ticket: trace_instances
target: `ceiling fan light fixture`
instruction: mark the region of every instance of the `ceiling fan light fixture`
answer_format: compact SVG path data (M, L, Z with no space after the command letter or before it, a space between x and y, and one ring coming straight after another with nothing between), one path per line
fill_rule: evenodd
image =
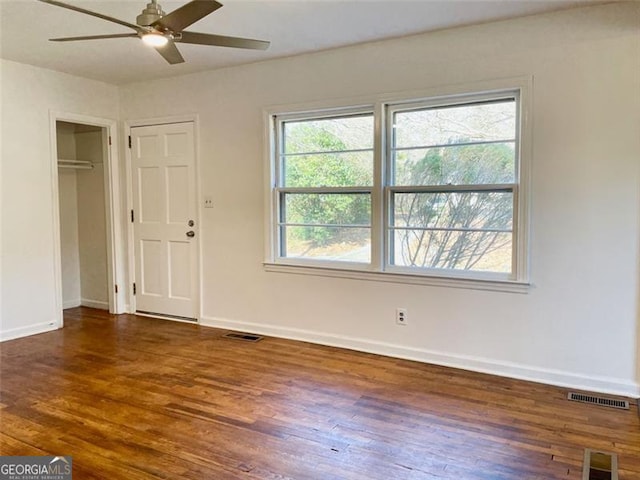
M142 41L147 45L154 47L160 47L164 46L168 43L169 39L165 35L158 33L147 33L142 36Z

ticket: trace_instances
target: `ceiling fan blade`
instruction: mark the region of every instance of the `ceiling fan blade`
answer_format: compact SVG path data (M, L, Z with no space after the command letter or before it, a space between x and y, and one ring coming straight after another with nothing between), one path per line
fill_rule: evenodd
M180 32L185 28L223 6L223 5L214 0L194 0L173 11L154 22L151 26L161 29L168 29L174 32Z
M138 32L142 30L139 26L131 23L98 13L68 4L54 0L38 0L42 2L64 8L96 17L110 22L119 24L133 29Z
M96 40L100 39L121 38L138 38L138 34L134 33L130 34L112 34L100 35L88 36L70 37L58 38L50 39L50 41L61 42L75 41L82 40Z
M206 45L239 48L265 50L270 46L270 42L266 41L243 38L219 35L190 32L182 32L181 37L177 37L174 41L184 43Z
M185 61L174 42L170 40L167 44L161 47L154 47L163 57L169 64L175 64L184 63Z

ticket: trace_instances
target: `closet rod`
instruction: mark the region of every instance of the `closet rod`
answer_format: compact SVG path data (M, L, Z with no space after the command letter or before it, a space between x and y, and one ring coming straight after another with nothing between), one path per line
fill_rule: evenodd
M72 165L58 164L58 168L78 169L92 169L94 168L92 164L86 165Z
M64 159L60 158L59 158L58 161L59 163L76 164L90 164L93 162L86 160Z
M84 160L67 159L59 158L58 161L58 166L61 168L87 169L93 169L95 164L90 161ZM103 162L98 162L101 164Z

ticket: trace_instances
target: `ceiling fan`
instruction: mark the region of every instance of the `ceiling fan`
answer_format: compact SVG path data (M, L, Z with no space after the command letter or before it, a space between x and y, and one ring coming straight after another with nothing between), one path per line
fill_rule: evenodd
M223 6L215 0L193 0L168 14L164 12L156 0L152 0L137 18L135 24L55 0L39 0L46 3L89 15L134 29L135 33L113 34L58 38L49 40L59 42L85 40L94 40L116 38L140 38L147 44L155 48L169 64L179 64L185 61L175 43L182 43L263 50L269 48L270 42L266 41L186 31L182 30Z

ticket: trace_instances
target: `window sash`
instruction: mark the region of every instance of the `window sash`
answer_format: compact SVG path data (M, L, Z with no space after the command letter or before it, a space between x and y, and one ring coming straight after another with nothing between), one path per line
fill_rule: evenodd
M306 258L288 255L286 232L287 227L330 228L360 230L369 230L369 244L373 245L372 223L374 214L372 205L373 187L288 187L284 188L274 188L275 203L276 207L275 216L276 253L276 258L290 262L305 264L318 264L350 265L349 262L334 260L321 260L311 257ZM359 195L368 195L371 215L367 224L320 223L292 222L285 221L286 215L286 202L285 198L287 194L316 194ZM357 262L352 265L371 265L371 262ZM369 259L374 255L373 246L369 254Z
M518 238L517 213L518 200L517 198L518 184L498 184L496 185L462 185L414 186L410 187L402 186L391 186L385 188L386 209L385 236L385 271L396 272L439 272L438 275L448 275L452 272L458 272L455 276L476 275L489 276L494 275L500 279L514 279L516 275L517 259L517 252L516 243ZM397 264L395 256L395 234L397 230L404 231L444 232L477 233L503 233L511 235L511 256L510 271L506 274L502 272L483 272L476 270L454 269L448 269L433 267L407 266ZM402 226L394 225L395 213L395 193L403 194L424 193L430 194L451 193L461 193L512 193L512 224L510 229L492 228L456 228L419 226L413 225Z
M275 136L274 153L277 159L275 163L275 178L276 182L274 187L279 188L285 188L285 164L286 158L299 156L321 154L331 154L373 152L375 165L375 131L373 141L374 144L372 148L360 149L349 149L332 151L304 152L286 153L284 140L285 124L289 122L298 122L318 120L323 120L335 118L345 118L367 116L372 116L375 125L375 114L372 106L365 106L361 107L354 107L324 110L325 111L295 113L276 115L272 116Z
M487 105L512 100L515 106L515 137L511 139L489 141L485 143L514 143L515 148L514 177L514 184L521 184L521 134L522 124L521 88L504 89L494 92L474 93L451 96L436 97L429 99L385 104L385 120L384 125L385 131L380 134L385 138L386 146L384 153L383 166L386 182L385 187L394 186L395 178L393 156L396 151L406 151L429 148L467 146L463 143L455 143L422 147L396 147L396 143L394 123L395 114L422 110L464 106L465 105ZM482 141L470 141L468 145L482 144Z

